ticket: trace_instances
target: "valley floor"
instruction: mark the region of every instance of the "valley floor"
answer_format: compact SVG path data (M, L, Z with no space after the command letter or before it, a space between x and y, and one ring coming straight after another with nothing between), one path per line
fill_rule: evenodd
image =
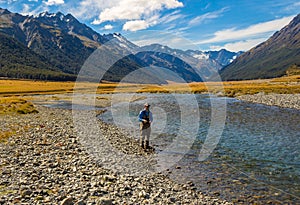
M83 146L80 140L75 133L72 115L72 111L37 106L38 113L26 115L6 114L0 115L1 126L0 161L0 204L90 204L172 204L176 203L183 204L231 204L224 201L203 194L194 187L192 183L180 184L176 183L162 174L156 173L139 176L127 174L118 174L102 167L101 163L87 153L87 147ZM152 155L143 151L135 140L130 140L115 127L106 124L98 120L99 125L102 130L106 130L107 139L114 142L114 146L131 153L143 156Z
M70 203L85 204L168 204L176 203L185 204L231 204L213 197L204 195L190 183L184 184L178 184L162 174L156 173L138 177L126 174L118 174L101 166L101 164L88 154L74 130L72 111L39 106L32 110L32 106L25 101L15 100L22 97L29 101L39 98L31 94L38 94L69 93L66 100L70 100L70 96L73 90L74 83L61 83L59 87L55 82L47 82L0 80L0 96L19 96L5 100L6 105L0 105L1 109L12 113L0 113L1 126L0 143L0 171L1 175L0 182L0 204L13 203L42 204L66 204ZM210 83L212 90L217 95L221 88L225 90L227 96L234 97L238 99L252 102L291 108L300 109L300 76L267 80L232 82L225 82L223 87L218 83ZM130 92L187 92L186 87L178 84L160 85L138 85L124 84L120 85L109 83L103 84L99 87L95 84L86 83L81 85L80 89L87 91L98 87L97 93ZM100 127L106 130L106 135L111 142L126 153L148 156L138 145L136 141L130 140L116 127L97 121ZM207 92L203 83L193 83L189 85L193 93L203 93ZM41 99L58 100L57 96L50 95L46 97L40 95ZM13 112L25 111L33 114L21 115ZM109 99L100 99L104 106L109 103Z
M244 95L250 95L259 93L294 94L300 93L300 75L295 75L293 76L287 76L279 78L255 80L236 81L218 82L214 82L182 83L172 83L160 85L156 84L138 84L103 82L99 84L95 83L83 82L78 83L74 82L55 82L20 80L0 79L0 96L29 95L71 93L75 90L87 93L95 93L99 94L112 93L209 93L233 97Z

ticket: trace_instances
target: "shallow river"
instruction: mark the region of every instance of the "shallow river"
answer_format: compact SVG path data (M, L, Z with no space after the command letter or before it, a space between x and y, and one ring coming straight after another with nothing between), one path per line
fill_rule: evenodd
M242 202L277 203L289 202L293 204L300 203L300 119L300 111L243 102L228 98L211 97L207 95L185 95L147 94L147 100L130 103L128 108L128 103L118 103L100 117L104 120L130 130L131 134L138 138L137 116L145 101L152 104L152 110L154 118L152 139L151 143L155 146L157 151L161 151L176 138L179 133L183 133L195 141L187 153L179 153L184 157L173 167L177 167L170 172L170 177L181 182L191 181L204 192L216 195L229 200ZM212 113L223 115L217 109L226 109L226 115L225 126L216 148L206 160L200 162L198 157L203 143L208 136L208 130L212 122ZM186 107L192 104L190 109L198 109L198 112L188 112L188 116L185 115ZM195 134L194 124L200 127ZM195 108L194 96L197 103ZM215 107L211 107L212 100ZM222 107L225 103L226 107Z
M170 94L135 94L135 96L147 96L147 99L129 103L117 103L99 117L109 123L113 123L128 130L131 135L137 138L139 134L137 116L146 101L150 103L154 118L152 129L151 143L155 148L157 152L163 152L174 140L179 139L178 143L186 144L188 139L189 151L175 148L170 151L182 157L180 161L175 162L171 169L166 171L171 178L183 183L191 180L202 192L232 201L241 203L276 204L288 203L293 204L300 204L300 111L296 110L248 103L229 98L212 97L208 95ZM212 129L210 134L215 135L211 143L213 145L207 158L199 160L199 155L203 148L203 144L209 137L209 129ZM180 141L180 135L184 135L184 140ZM214 122L217 127L211 127ZM214 132L214 128L219 130Z

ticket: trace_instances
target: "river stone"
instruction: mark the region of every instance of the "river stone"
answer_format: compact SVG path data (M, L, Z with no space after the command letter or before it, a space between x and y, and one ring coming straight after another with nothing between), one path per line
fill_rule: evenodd
M83 205L87 204L83 201L81 200L77 202L76 201L75 205Z
M74 204L73 199L74 198L69 197L67 198L65 198L61 203L61 205L73 205Z
M23 197L30 196L32 193L32 191L28 189L23 191L22 190L21 196Z
M172 197L170 198L169 199L169 200L171 203L175 203L176 202L176 198Z
M102 197L98 199L96 203L98 205L112 205L112 200L108 198Z

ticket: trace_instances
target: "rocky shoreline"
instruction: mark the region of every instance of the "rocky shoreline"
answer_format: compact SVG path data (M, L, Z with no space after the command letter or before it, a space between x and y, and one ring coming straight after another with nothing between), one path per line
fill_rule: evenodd
M68 110L48 108L38 106L39 113L27 115L0 115L1 123L0 127L2 132L11 132L12 136L5 142L0 143L0 204L64 204L62 205L75 204L79 205L88 204L120 204L231 204L231 203L205 195L195 188L191 182L184 184L178 184L162 174L158 173L154 173L143 176L135 176L128 174L122 174L116 173L112 170L106 169L92 157L88 153L75 132L72 115L72 111ZM140 148L135 140L127 140L125 134L119 134L119 130L112 126L99 121L101 128L105 129L115 146L121 148L126 146L128 152L142 156L149 155Z
M300 94L267 94L257 93L259 94L251 95L246 95L235 97L238 99L244 101L255 103L263 104L271 106L276 106L280 107L296 109L300 110Z

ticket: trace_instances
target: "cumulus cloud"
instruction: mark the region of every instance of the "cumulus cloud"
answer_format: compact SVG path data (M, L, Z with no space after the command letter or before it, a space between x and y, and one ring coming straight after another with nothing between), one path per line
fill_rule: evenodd
M173 21L181 16L177 13L175 13L170 16L173 19L167 20L165 18L162 20L158 20L164 17L161 14L163 10L174 9L183 7L183 3L178 0L109 0L111 1L103 0L81 0L77 5L77 6L70 9L72 14L74 14L78 18L89 20L87 19L94 19L91 24L97 25L101 24L105 22L111 22L120 21L124 22L123 28L127 30L134 30L137 28L146 28L155 25L153 18L156 18L156 24L161 23L164 19L164 21L168 22Z
M240 40L252 38L257 38L262 35L279 30L284 26L288 24L293 18L295 16L288 16L290 17L286 17L267 22L260 23L258 24L252 25L244 29L238 29L234 28L218 31L214 33L214 37L213 37L209 39L197 42L197 44L203 44L219 42L225 42L229 40Z
M135 31L145 29L162 21L158 21L159 17L158 13L165 9L173 9L183 7L183 3L182 3L177 0L150 0L152 1L146 0L119 0L117 3L109 5L101 11L97 19L96 19L91 23L96 25L104 22L111 21L125 20L126 21L123 26L123 30L128 31ZM179 18L178 14L177 16L173 16L173 21L175 18ZM87 1L92 1L94 0L85 0Z
M160 21L160 17L159 15L155 15L145 20L135 20L127 21L123 26L123 30L126 31L136 31L146 29L152 26L157 24L162 21Z
M135 20L131 21L127 21L123 26L123 30L128 31L136 31L145 29L149 27L149 24L144 20Z
M44 3L49 6L56 5L64 4L64 0L49 0Z
M73 4L75 3L68 3L71 5L70 8L70 12L78 18L88 20L92 18L98 18L98 17L101 12L102 11L107 8L110 8L117 4L121 0L80 0L78 4L77 2L75 7Z
M104 26L103 29L105 30L109 30L113 29L113 26L110 24L108 24Z
M153 1L145 0L120 0L118 4L109 8L104 9L100 14L97 23L101 23L106 21L127 20L142 20L143 17L147 17L152 15L155 11L160 11L165 8L168 9L172 9L176 8L181 7L184 5L182 3L176 0L151 0Z

